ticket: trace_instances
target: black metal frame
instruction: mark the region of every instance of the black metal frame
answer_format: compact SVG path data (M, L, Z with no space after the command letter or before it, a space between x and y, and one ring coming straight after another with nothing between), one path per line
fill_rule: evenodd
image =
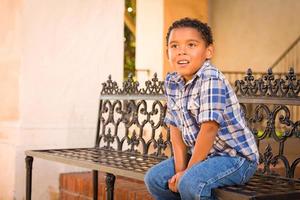
M244 96L257 96L261 98L266 97L290 98L288 99L295 98L295 101L298 101L299 97L300 85L300 81L297 77L295 72L293 68L290 68L289 72L283 77L277 77L272 71L272 69L268 69L268 72L261 77L256 79L253 74L251 69L247 69L247 74L243 80L236 80L235 87L237 95Z
M112 80L110 75L106 82L102 84L102 88L99 103L97 131L95 142L95 147L91 149L73 152L74 157L82 156L91 158L86 162L95 162L103 164L106 154L101 154L102 150L115 152L113 159L117 159L121 151L135 156L135 159L145 159L145 163L150 162L145 169L141 169L135 164L137 160L130 163L115 162L113 166L131 171L147 170L151 165L172 155L172 146L170 140L170 133L169 129L163 121L166 111L164 92L164 82L158 80L156 73L151 81L145 81L145 87L140 88L140 84L130 76L128 80L123 82L122 87ZM300 162L300 156L294 160L289 160L284 154L285 143L287 139L293 137L299 139L300 135L300 119L294 119L290 111L293 106L300 108L300 99L299 95L300 87L300 82L292 69L283 77L275 77L271 70L261 77L255 78L249 68L244 80L237 80L235 86L235 90L246 115L246 119L257 140L259 147L261 141L267 138L272 139L278 144L278 153L273 152L271 145L267 145L264 151L260 151L260 162L262 166L258 173L269 175L279 175L272 167L276 166L280 161L284 163L285 171L285 175L279 174L288 178L293 178L295 170ZM33 157L27 155L26 160L27 171L26 190L26 200L31 199L31 182ZM107 195L107 199L113 199L114 182L116 177L111 173L107 173L106 179ZM98 195L98 170L93 170L93 186L94 192L93 199L96 200ZM65 156L66 150L59 152L59 150L44 150L43 152L50 154L56 153L63 157ZM280 136L276 131L283 126L284 131ZM109 166L111 165L108 161L105 165ZM150 158L156 161L149 161ZM96 154L96 161L94 158Z
M33 157L29 156L26 156L25 160L26 166L26 200L31 200L32 186L32 169L33 161Z

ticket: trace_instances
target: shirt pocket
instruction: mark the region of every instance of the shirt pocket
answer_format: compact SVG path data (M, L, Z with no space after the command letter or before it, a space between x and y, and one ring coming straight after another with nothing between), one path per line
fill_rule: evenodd
M182 124L181 115L181 107L179 99L176 99L176 97L169 97L167 104L168 109L172 116L173 116L173 120L179 129L180 127L181 129Z
M179 99L177 99L174 97L170 97L168 101L168 104L167 105L169 110L172 111L179 111L180 109L181 108Z
M189 112L197 121L198 123L198 117L200 110L200 96L198 95L192 95L188 102L187 103L187 108Z

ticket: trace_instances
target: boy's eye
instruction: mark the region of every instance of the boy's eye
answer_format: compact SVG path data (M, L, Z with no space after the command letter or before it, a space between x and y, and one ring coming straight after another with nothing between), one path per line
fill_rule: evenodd
M178 45L176 44L172 44L171 43L170 48L178 48Z
M196 43L188 43L187 47L188 46L190 48L196 47Z

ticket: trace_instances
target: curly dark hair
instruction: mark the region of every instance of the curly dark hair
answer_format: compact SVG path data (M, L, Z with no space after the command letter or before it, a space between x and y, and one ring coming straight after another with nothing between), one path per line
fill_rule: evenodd
M201 35L201 36L206 43L207 47L208 46L211 44L213 44L213 38L212 34L211 29L206 23L204 23L197 19L193 19L189 18L185 17L187 18L184 18L174 21L170 27L169 28L166 37L166 43L168 47L168 43L171 31L174 29L178 28L182 28L187 27L196 29Z

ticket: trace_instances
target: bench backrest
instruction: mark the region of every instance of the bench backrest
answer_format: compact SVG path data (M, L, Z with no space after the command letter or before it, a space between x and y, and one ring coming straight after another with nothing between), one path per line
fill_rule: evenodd
M297 77L292 67L286 75L276 76L269 68L268 72L260 77L254 77L251 70L248 70L244 80L237 80L235 83L235 90L238 96L240 103L245 110L246 120L256 138L260 153L260 163L259 172L266 174L285 176L289 178L300 177L299 163L300 159L300 99L299 95L300 87L300 81Z
M98 147L107 148L113 148L121 151L138 152L144 155L148 155L163 158L165 158L171 154L171 146L169 130L163 122L166 109L164 91L164 85L163 81L159 81L155 73L151 81L145 81L145 87L141 88L138 82L134 81L130 75L127 81L124 81L122 87L119 87L116 82L112 81L111 76L109 76L109 80L102 84L102 89L100 97L100 105L96 141L95 145Z
M249 68L244 80L237 80L234 87L246 116L246 120L256 138L260 151L260 166L259 171L262 173L285 176L286 177L300 177L300 170L299 175L295 175L297 167L300 161L300 99L299 95L300 87L300 82L292 68L286 75L277 76L270 70L265 74L260 77L255 77ZM95 143L95 147L106 148L112 148L120 151L137 152L143 155L164 158L172 155L172 148L169 129L163 122L166 110L163 81L159 81L155 73L153 80L146 81L144 86L142 86L130 76L127 81L124 81L121 88L110 77L102 86L99 110L97 131Z

